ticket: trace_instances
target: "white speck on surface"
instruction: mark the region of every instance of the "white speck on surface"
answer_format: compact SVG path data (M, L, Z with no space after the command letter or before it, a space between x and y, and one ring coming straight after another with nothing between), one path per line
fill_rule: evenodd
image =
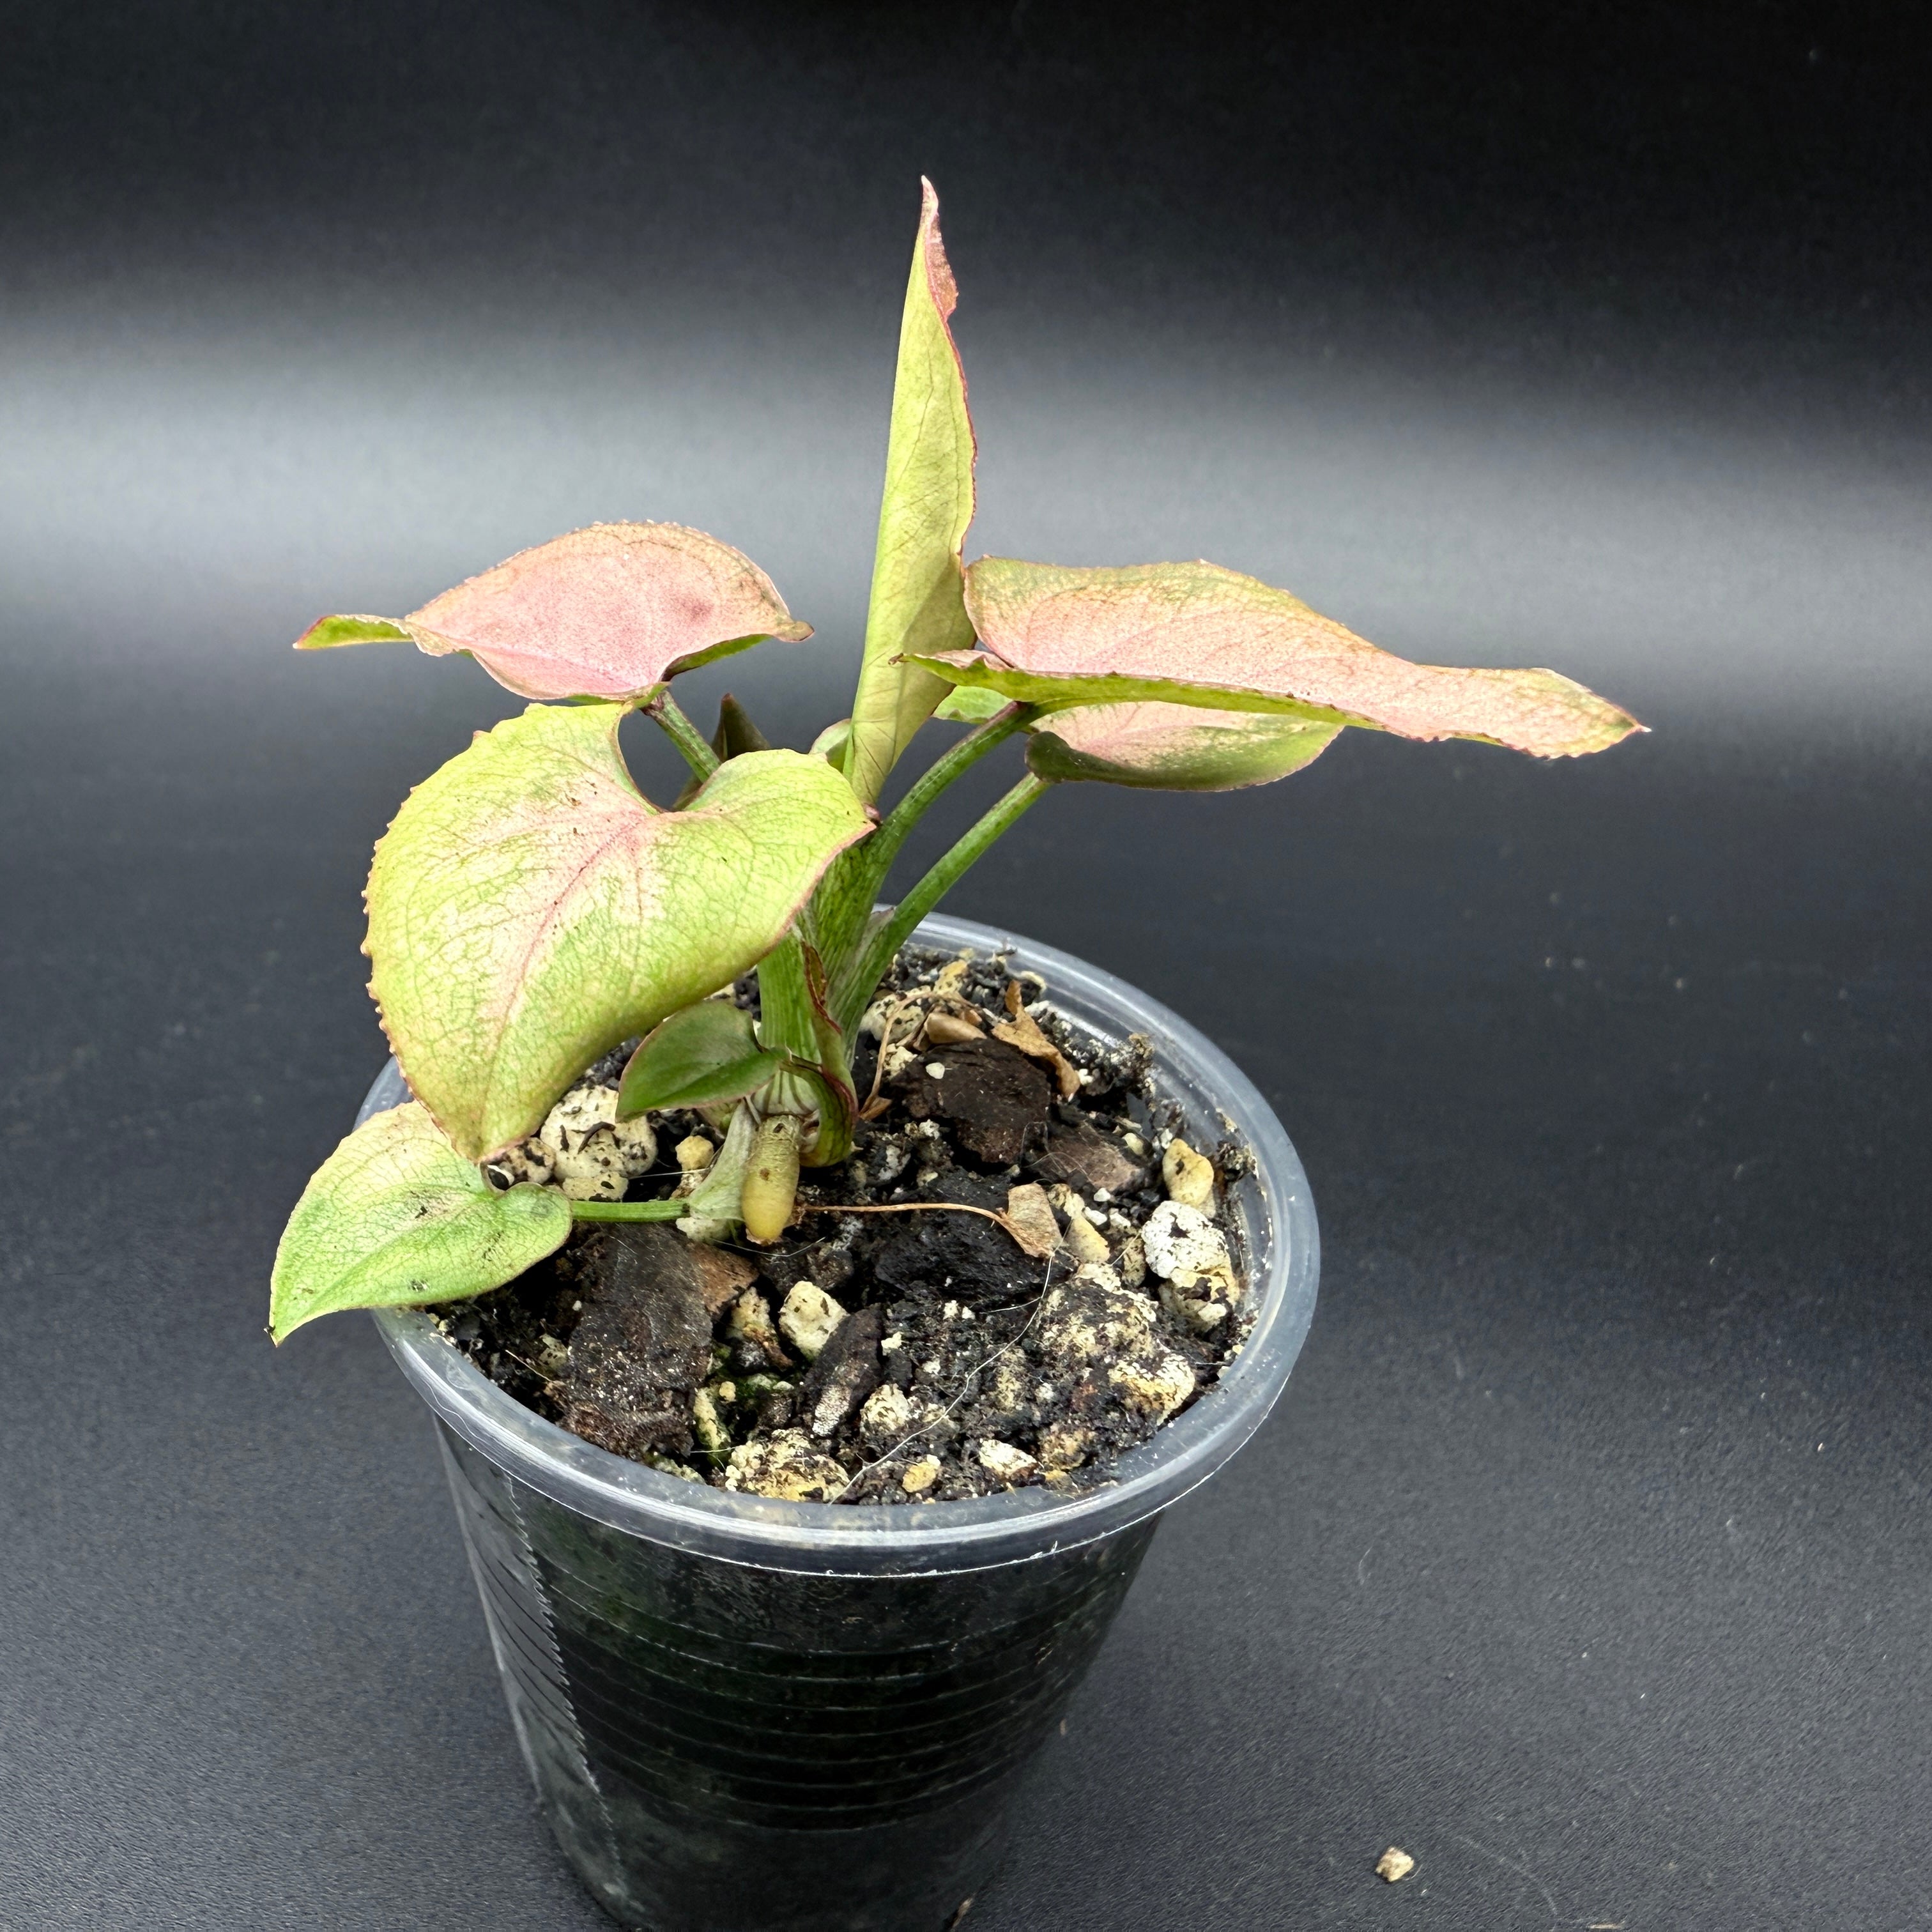
M889 1382L883 1384L868 1398L860 1412L860 1427L868 1440L880 1446L901 1440L912 1425L914 1414L909 1397Z
M1200 1209L1170 1198L1156 1208L1142 1230L1142 1239L1149 1269L1180 1289L1204 1284L1228 1299L1238 1290L1226 1240L1221 1232Z
M1038 1468L1037 1460L1016 1445L997 1439L982 1440L978 1448L977 1458L982 1466L999 1480L1010 1484L1021 1480Z
M788 1294L777 1318L780 1333L808 1360L815 1360L848 1312L841 1304L808 1280L797 1282Z

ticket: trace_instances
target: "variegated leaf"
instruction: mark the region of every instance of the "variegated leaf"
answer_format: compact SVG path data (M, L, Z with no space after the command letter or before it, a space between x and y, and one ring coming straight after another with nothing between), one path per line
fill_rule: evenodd
M658 812L634 790L616 743L621 705L532 706L484 734L412 794L377 848L368 889L372 988L404 1076L464 1155L479 1160L534 1130L556 1097L598 1055L729 983L778 944L832 856L868 831L866 816L843 778L823 760L782 749L746 754L722 765L683 812Z

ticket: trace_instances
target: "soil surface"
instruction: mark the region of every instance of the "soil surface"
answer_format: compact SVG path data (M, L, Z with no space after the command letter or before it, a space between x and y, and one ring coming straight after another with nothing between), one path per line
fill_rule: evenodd
M1146 1040L1102 1052L1060 1019L1038 976L1010 976L1006 962L908 950L866 1016L854 1056L856 1091L870 1101L847 1162L803 1172L796 1219L773 1246L693 1244L671 1223L581 1224L556 1255L492 1294L429 1311L442 1332L518 1400L601 1446L685 1479L792 1499L892 1505L970 1498L1034 1484L1072 1492L1108 1480L1114 1461L1210 1388L1251 1326L1237 1231L1223 1197L1248 1158L1236 1143L1196 1149L1180 1137L1180 1113L1151 1089ZM572 1192L646 1200L696 1184L723 1132L696 1112L651 1116L653 1133L603 1144L627 1047L594 1066L532 1142L494 1171L498 1180L556 1174ZM755 1008L754 980L734 995Z

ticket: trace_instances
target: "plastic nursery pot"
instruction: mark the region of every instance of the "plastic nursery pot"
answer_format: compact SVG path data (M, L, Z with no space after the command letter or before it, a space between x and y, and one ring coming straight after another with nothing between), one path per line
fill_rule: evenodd
M1090 1664L1166 1508L1216 1472L1259 1425L1283 1388L1312 1318L1319 1261L1316 1217L1300 1162L1261 1094L1201 1034L1128 986L1064 954L973 923L932 917L916 938L934 948L1002 952L1045 976L1052 1002L1072 1022L1107 1042L1150 1036L1158 1093L1179 1104L1207 1145L1232 1130L1254 1153L1256 1170L1234 1188L1258 1318L1241 1352L1192 1406L1120 1461L1113 1484L1069 1498L1036 1487L970 1501L885 1508L780 1502L679 1480L604 1451L536 1415L489 1381L413 1310L376 1316L398 1364L431 1408L518 1741L558 1843L596 1897L621 1924L660 1932L940 1932L988 1876L1013 1786ZM362 1118L406 1097L393 1064L365 1100Z

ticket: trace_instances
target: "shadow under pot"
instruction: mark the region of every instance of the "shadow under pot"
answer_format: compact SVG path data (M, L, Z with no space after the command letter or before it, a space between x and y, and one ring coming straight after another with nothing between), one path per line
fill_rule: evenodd
M620 1924L657 1932L940 1932L983 1886L997 1862L1013 1789L1093 1660L1166 1507L1215 1472L1258 1426L1286 1383L1312 1315L1319 1260L1315 1214L1300 1160L1260 1094L1204 1036L1130 986L1058 951L965 921L930 918L914 944L1006 956L1013 969L1042 974L1056 1010L1104 1046L1143 1033L1154 1042L1154 1087L1208 1145L1232 1131L1254 1160L1228 1195L1245 1256L1252 1330L1208 1392L1118 1464L1112 1483L1072 1496L1033 1487L976 1500L888 1508L783 1502L680 1480L605 1452L529 1411L482 1374L417 1310L382 1310L375 1318L398 1364L430 1407L519 1743L557 1842L592 1894ZM407 1097L393 1065L370 1090L362 1118Z

